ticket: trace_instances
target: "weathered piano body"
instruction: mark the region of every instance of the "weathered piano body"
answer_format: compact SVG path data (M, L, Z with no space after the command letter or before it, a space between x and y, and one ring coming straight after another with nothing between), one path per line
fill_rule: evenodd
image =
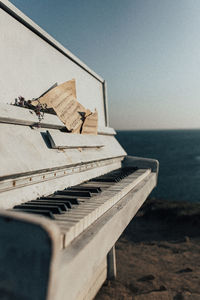
M128 157L116 139L114 130L108 126L108 117L105 81L96 74L45 32L7 1L0 1L0 120L0 268L0 299L41 300L92 299L106 279L115 276L115 267L114 244L156 184L157 180L158 164L157 160L133 157ZM72 78L76 79L78 100L86 107L92 110L96 108L99 114L98 136L80 135L77 145L77 135L62 132L63 125L56 115L46 114L38 128L38 117L31 110L10 105L19 94L28 99L39 96L55 82L61 83ZM51 210L51 198L53 194L59 198L52 203L62 206L62 198L54 192L59 191L69 191L69 195L63 194L63 201L70 200L63 206L69 205L68 210L61 214L54 213L47 216L35 214L38 208L36 203L32 213L24 212L22 204L41 198L41 213L45 206ZM124 167L128 168L128 177L118 176L122 171L112 171ZM122 179L118 182L111 182L116 175ZM87 194L88 186L91 190L90 199ZM132 167L138 168L133 173ZM96 181L91 179L99 177ZM79 205L75 203L78 198Z

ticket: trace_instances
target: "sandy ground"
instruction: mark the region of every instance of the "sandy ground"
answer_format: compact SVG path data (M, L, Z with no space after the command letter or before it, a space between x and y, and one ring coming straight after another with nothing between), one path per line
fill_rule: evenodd
M117 280L106 282L94 300L108 300L112 299L129 300L135 299L136 300L172 300L193 300L200 299L200 205L197 204L179 203L149 199L129 225L119 240L116 245L117 265Z

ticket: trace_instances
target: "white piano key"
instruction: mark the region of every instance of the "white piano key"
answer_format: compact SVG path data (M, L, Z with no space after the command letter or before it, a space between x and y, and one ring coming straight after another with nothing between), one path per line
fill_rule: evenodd
M73 208L61 215L54 215L56 224L58 225L62 233L61 244L65 247L92 224L128 193L132 189L151 172L149 169L141 169L143 170L138 170L119 181L111 184L103 183L104 187L102 192L94 195L90 198L86 199L78 205L73 205ZM92 185L97 187L101 184L95 181ZM82 185L86 186L89 185L91 186L91 182L86 183Z

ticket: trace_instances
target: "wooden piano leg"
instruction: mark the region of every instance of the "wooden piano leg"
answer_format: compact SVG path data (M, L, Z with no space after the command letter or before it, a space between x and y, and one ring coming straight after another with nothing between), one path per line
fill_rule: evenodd
M107 256L107 279L110 280L114 280L116 277L116 258L115 249L115 245L114 245L109 252Z

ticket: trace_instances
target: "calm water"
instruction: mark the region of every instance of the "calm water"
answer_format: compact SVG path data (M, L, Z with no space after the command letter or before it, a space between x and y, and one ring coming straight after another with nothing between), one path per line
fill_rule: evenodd
M159 131L117 131L117 138L128 154L132 155L158 159L160 163L160 168L158 186L151 195L165 199L192 201L200 201L200 130L161 130Z

